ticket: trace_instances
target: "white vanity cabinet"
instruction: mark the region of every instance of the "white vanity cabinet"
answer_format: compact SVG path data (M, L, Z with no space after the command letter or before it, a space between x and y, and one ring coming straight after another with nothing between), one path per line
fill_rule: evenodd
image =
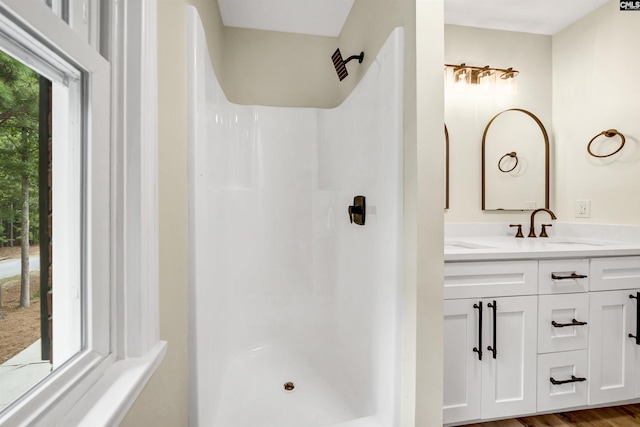
M546 238L517 238L504 236L505 224L457 224L449 226L445 248L444 283L444 424L451 426L547 413L640 402L640 227L557 223L553 230L559 234ZM497 347L496 359L491 350Z
M536 400L537 297L533 295L523 296L491 296L491 294L501 295L512 295L520 293L535 293L537 278L537 261L518 261L511 263L453 263L445 265L445 295L465 296L474 298L449 299L444 302L445 315L444 324L444 423L454 423L476 419L487 419L514 416L518 414L536 412Z
M640 399L640 339L634 338L640 331L638 300L640 296L640 256L621 257L461 262L445 262L444 293L444 423L451 424L510 417Z

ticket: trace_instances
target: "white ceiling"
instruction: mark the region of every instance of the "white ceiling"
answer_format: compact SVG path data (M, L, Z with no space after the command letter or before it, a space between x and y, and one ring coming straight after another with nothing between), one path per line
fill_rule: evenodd
M571 24L607 2L607 0L472 0L444 0L444 7L445 23L449 24L512 31L552 35Z
M341 30L352 7L354 0L218 0L219 5L224 25L235 27L259 29L325 36L337 37Z
M607 2L607 0L445 0L445 23L450 24L503 30L545 34L554 34L588 13ZM224 24L228 26L337 37L341 30L355 0L218 0Z

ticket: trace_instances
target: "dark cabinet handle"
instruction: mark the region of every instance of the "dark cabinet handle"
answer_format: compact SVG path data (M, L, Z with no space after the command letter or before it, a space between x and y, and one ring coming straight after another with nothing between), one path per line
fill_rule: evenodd
M473 352L479 353L478 354L478 360L482 360L482 332L483 314L483 310L482 303L480 300L478 303L473 305L473 308L479 310L478 333L478 347L473 347Z
M496 329L497 317L497 304L495 300L493 300L492 303L488 303L486 307L492 308L493 314L493 345L487 347L487 350L491 351L493 355L493 358L496 359L497 353L497 340L496 333L497 327Z
M554 327L559 328L565 327L568 326L576 326L587 325L587 322L577 321L576 319L572 319L572 322L570 323L564 323L564 324L553 321L551 323Z
M576 377L573 375L571 375L571 379L565 380L559 380L561 381L556 380L552 377L550 378L550 382L554 385L566 384L567 383L581 382L586 381L586 378Z
M629 338L634 338L636 342L636 345L640 345L640 311L639 309L640 307L636 307L636 335L634 335L630 333L628 335ZM631 299L637 299L640 303L640 292L637 292L635 296L633 295L629 295L630 300Z
M574 272L567 276L564 276L558 275L555 273L551 273L551 278L554 280L560 280L577 279L581 279L589 277L586 275L578 274Z

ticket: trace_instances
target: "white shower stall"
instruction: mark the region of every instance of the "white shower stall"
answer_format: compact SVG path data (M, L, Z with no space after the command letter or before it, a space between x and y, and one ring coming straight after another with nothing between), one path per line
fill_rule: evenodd
M400 424L402 323L402 124L403 30L395 28L381 50L376 58L359 84L343 103L334 109L269 107L231 104L226 98L212 67L203 27L195 7L188 8L188 38L190 309L190 425L202 427L396 427ZM364 226L350 223L348 207L358 195L366 196L366 217Z

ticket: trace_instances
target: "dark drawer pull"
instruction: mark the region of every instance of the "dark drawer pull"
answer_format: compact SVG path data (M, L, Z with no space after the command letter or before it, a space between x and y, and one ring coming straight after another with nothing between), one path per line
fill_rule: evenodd
M477 302L479 303L473 305L473 308L479 310L478 333L478 347L474 347L472 350L478 354L478 360L482 360L482 337L483 325L482 327L483 319L483 310L482 301Z
M493 345L487 347L487 351L488 350L492 352L493 359L497 359L497 304L496 300L493 300L492 303L487 303L487 307L491 308L493 312Z
M581 382L586 381L586 378L576 377L572 374L571 379L558 381L559 380L555 380L552 376L549 381L554 385L559 385L568 383Z
M551 273L551 278L554 280L560 280L577 279L581 279L589 277L586 275L578 274L574 272L569 275L565 276L558 275L555 273Z
M554 327L559 328L565 327L568 326L576 326L587 325L587 322L577 321L576 319L572 319L572 323L564 323L564 324L553 321L551 323Z
M628 335L629 338L634 338L635 340L636 345L640 345L640 307L636 307L636 335L634 335L630 333ZM635 296L631 294L629 297L631 299L636 299L640 304L640 292L636 292Z

